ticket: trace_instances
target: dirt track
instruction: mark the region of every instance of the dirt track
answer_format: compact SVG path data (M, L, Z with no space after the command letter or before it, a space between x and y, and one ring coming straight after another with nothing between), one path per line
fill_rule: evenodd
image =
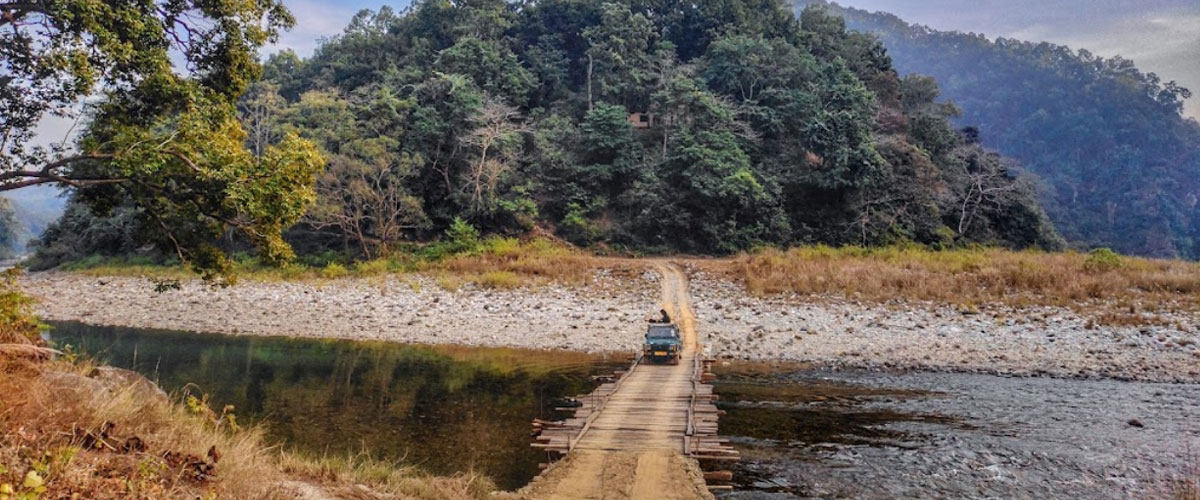
M684 456L682 437L687 426L687 402L692 390L690 380L693 360L701 350L687 288L687 280L682 270L674 264L658 263L656 267L662 275L663 309L667 310L679 325L683 336L684 350L679 365L642 365L626 376L620 389L612 395L603 411L566 459L559 462L521 493L525 498L555 500L598 499L678 499L711 498L696 462Z

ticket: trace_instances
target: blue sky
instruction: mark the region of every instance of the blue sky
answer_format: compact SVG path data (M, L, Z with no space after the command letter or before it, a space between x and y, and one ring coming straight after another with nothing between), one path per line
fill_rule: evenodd
M1200 94L1200 0L837 0L843 4L865 9L893 12L908 21L941 29L983 33L991 37L1002 36L1034 41L1047 41L1085 49L1105 57L1120 55L1133 60L1144 70L1157 73L1165 80L1175 80ZM310 55L320 39L338 34L358 9L377 9L383 5L402 6L408 3L371 0L355 0L340 2L313 0L284 0L297 18L297 28L283 35L276 49L284 47L292 48L302 55ZM1200 98L1194 98L1187 104L1190 116L1200 118Z

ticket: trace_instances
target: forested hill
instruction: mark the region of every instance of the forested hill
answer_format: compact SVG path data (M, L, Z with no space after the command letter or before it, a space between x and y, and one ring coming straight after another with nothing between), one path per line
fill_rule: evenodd
M404 241L438 238L460 217L485 232L514 234L546 229L573 242L652 250L723 253L763 244L878 244L912 241L938 246L979 243L1018 247L1055 247L1061 243L1015 164L978 146L975 131L959 134L947 120L959 110L938 102L938 84L929 78L898 78L879 42L846 30L842 20L812 9L797 17L782 0L541 0L534 2L424 0L401 12L387 8L359 13L342 34L325 42L308 60L285 51L265 61L265 79L242 98L241 111L252 151L260 151L292 131L319 144L330 161L317 186L318 201L291 239L302 251L317 242L372 257ZM88 223L86 214L74 212L54 233L59 238L76 232L65 226Z
M914 73L933 76L941 83L944 94L964 110L954 123L981 127L983 144L1018 160L1049 183L1040 199L1058 228L1068 240L1087 246L1110 246L1123 252L1157 256L1200 257L1200 124L1181 115L1182 101L1191 94L1172 82L1164 83L1157 76L1140 72L1130 60L1099 58L1087 52L1050 44L987 38L982 35L939 31L909 24L893 15L832 6L829 12L844 16L851 28L879 35L901 74Z

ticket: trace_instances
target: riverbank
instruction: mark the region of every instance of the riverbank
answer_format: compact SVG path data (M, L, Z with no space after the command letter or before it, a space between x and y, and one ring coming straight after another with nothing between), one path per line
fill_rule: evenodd
M29 274L21 279L23 290L38 298L37 313L49 320L80 321L94 324L240 334L361 339L422 343L561 349L589 352L632 351L640 344L644 317L658 306L658 274L627 260L597 270L585 285L548 284L543 286L499 289L467 284L447 290L434 275L393 274L374 277L295 281L246 281L230 288L213 288L197 281L183 281L180 289L158 293L147 279L128 276L96 276L56 272ZM956 371L1022 375L1124 379L1163 382L1200 382L1200 313L1186 309L1157 312L1154 324L1106 325L1087 313L1064 307L999 305L969 308L936 302L856 300L835 296L780 293L758 296L719 273L691 265L691 290L707 354L732 359L805 362L832 368Z

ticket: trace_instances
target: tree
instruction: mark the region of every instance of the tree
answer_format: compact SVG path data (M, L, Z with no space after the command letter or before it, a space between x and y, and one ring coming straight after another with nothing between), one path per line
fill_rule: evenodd
M387 252L392 245L404 239L406 231L428 228L429 222L423 211L420 200L407 191L405 184L421 161L407 156L396 159L380 153L371 164L345 156L333 156L329 166L317 183L318 202L308 212L306 219L318 229L329 227L336 228L347 238L354 240L364 256L369 259Z
M260 74L256 51L294 21L286 9L276 0L153 1L33 0L0 4L0 57L7 66L0 88L0 191L50 183L79 188L82 200L102 212L128 198L144 212L148 239L172 249L180 258L209 273L227 270L225 256L213 243L226 227L236 228L256 244L266 261L281 261L292 254L281 238L282 229L296 221L313 197L312 185L321 157L312 145L292 135L281 138L280 144L255 155L245 150L245 133L237 119L235 101ZM101 98L74 152L64 143L48 149L29 146L36 125L43 117L80 115L79 102L99 92ZM172 53L182 58L186 77L172 65Z
M471 120L476 126L462 138L463 145L477 152L477 159L472 160L466 174L466 186L470 194L470 209L477 213L487 212L490 207L502 175L512 168L516 161L522 133L527 129L518 121L520 114L517 109L500 98L485 94L485 101Z
M959 177L964 187L959 188L960 195L955 212L956 232L960 235L966 234L972 229L972 225L988 207L999 207L1011 203L1020 185L1011 181L1009 172L1011 167L1001 156L970 149L963 152L961 164L962 171Z
M621 1L551 0L513 3L500 0L420 0L405 11L360 11L341 34L321 44L310 59L283 52L266 62L268 79L239 101L250 148L259 151L292 135L312 142L330 159L320 178L316 205L308 211L307 226L323 228L292 242L320 249L348 248L363 256L377 256L399 240L438 238L459 219L491 234L544 229L577 243L702 252L733 252L759 244L879 244L907 240L934 245L979 242L1019 245L1039 244L1048 229L1024 186L1001 204L979 201L957 151L970 144L951 127L955 104L939 100L936 81L915 77L901 81L878 39L850 30L837 18L813 9L796 18L782 0L651 0ZM955 233L963 199L974 209L964 235ZM994 185L1007 187L1014 179L1006 176Z
M0 259L9 259L14 256L18 238L21 228L20 223L17 219L11 200L4 198L0 198Z
M628 5L616 3L602 3L600 24L584 29L583 36L589 45L586 52L587 64L587 80L586 84L588 109L593 108L596 98L609 99L624 105L638 104L628 101L646 86L649 73L649 48L655 34L653 23L645 15L632 13Z
M238 105L240 120L246 130L248 138L247 146L255 156L260 156L266 153L269 147L279 142L282 138L282 133L280 129L279 118L287 104L279 92L279 85L268 82L258 82L242 97Z

